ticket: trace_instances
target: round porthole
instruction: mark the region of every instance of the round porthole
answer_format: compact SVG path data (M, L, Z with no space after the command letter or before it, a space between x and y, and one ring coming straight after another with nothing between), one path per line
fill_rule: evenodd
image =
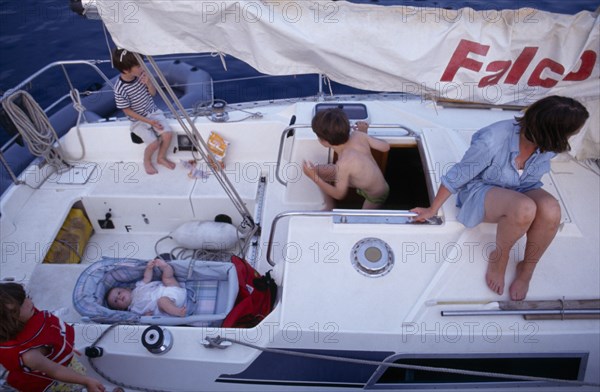
M372 277L377 277L382 276L389 272L392 268L394 263L394 258L392 250L386 242L377 238L364 238L356 243L353 247L351 253L351 260L354 268L362 274Z

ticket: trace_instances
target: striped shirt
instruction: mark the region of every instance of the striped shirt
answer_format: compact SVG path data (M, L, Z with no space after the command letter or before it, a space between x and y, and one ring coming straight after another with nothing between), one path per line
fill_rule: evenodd
M130 108L136 113L145 117L158 109L155 104L153 99L148 90L146 85L141 82L139 78L136 77L133 81L128 82L119 78L114 87L114 93L117 109L123 109Z

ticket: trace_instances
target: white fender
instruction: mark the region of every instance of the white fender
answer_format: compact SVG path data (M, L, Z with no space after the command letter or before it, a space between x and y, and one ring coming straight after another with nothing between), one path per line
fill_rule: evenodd
M173 231L170 235L179 245L188 249L197 249L218 250L231 249L238 243L238 232L236 227L228 223L209 221L191 221L183 224Z

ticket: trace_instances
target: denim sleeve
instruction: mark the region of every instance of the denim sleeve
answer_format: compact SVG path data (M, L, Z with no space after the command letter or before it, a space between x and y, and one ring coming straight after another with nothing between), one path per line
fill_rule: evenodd
M493 156L493 152L492 148L493 142L489 136L491 132L483 133L479 131L472 136L471 145L465 153L461 161L452 166L441 178L442 184L452 193L456 193L462 187L477 176L486 168L491 164Z

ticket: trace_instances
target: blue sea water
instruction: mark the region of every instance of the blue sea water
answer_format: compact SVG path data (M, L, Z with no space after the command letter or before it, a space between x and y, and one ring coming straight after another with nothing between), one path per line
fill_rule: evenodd
M67 1L44 0L33 2L10 0L0 0L0 93L3 93L51 62L62 60L91 59L109 59L108 41L100 21L96 20L88 20L72 12ZM574 14L582 10L595 11L600 5L599 0L509 0L479 1L425 0L352 0L352 2L387 5L403 5L419 7L437 7L451 9L470 7L478 10L495 9L516 9L524 7L530 7L546 11L567 14ZM224 86L215 85L215 96L230 102L254 99L271 99L294 95L309 95L314 92L305 93L302 89L309 84L313 90L317 87L316 80L306 80L306 75L288 78L289 83L284 83L280 80L251 79L233 92ZM216 80L257 76L256 72L241 62L227 58L228 71L225 72L219 59L209 57L203 60L202 65ZM51 81L45 86L40 99L44 100L44 93L51 94L53 85ZM82 83L92 75L82 74L75 77L74 83ZM55 77L63 79L58 69ZM107 65L104 70L114 73Z

